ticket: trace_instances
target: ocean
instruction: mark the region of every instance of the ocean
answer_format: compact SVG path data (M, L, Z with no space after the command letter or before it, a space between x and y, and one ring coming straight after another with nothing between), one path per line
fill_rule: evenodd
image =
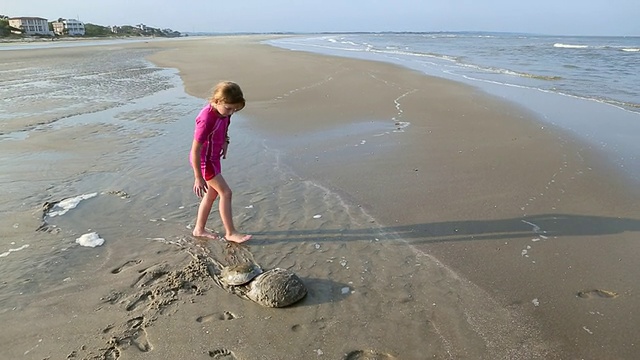
M640 37L556 36L502 33L464 32L438 33L378 33L322 34L290 37L267 41L268 44L288 49L393 63L431 75L465 83L502 98L520 104L537 115L541 120L570 132L603 152L614 166L635 181L640 181L640 141L636 138L640 131Z

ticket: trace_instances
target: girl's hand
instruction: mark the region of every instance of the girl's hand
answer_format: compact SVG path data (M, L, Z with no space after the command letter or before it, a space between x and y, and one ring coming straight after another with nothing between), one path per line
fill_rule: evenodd
M194 193L200 198L202 198L207 191L208 187L206 181L201 177L199 177L195 179L193 189Z
M226 159L226 156L228 147L228 143L224 143L221 150L221 155L223 159Z

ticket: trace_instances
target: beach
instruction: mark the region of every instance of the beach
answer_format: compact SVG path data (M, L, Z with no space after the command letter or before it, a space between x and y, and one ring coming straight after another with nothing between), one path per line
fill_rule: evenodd
M637 352L637 260L640 205L637 187L614 170L606 157L561 127L539 121L534 112L470 86L387 63L285 50L260 43L278 36L227 36L62 48L0 51L5 114L0 121L1 184L0 305L2 359L158 359L635 359ZM192 193L193 176L188 161L195 118L216 82L229 79L241 84L248 106L232 117L230 153L221 167L233 191L236 226L255 237L244 246L195 239L190 235L199 200ZM236 257L250 258L266 269L281 267L297 273L309 291L301 302L283 309L264 308L215 286L197 256L203 253L225 263ZM77 198L77 206L58 216L51 216L44 204ZM105 243L93 248L76 244L76 239L95 231ZM222 224L214 211L207 226L220 232Z

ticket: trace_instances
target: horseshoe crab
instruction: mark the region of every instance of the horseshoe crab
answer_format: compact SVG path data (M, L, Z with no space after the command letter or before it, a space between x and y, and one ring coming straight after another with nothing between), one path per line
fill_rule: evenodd
M222 268L220 275L223 282L230 286L237 286L247 284L259 275L263 273L262 269L256 264L250 263L243 263L241 264L233 265Z
M258 276L246 286L250 289L246 294L249 299L264 306L278 308L288 306L302 299L307 293L307 289L299 277L294 273L286 269L278 268L274 268L263 273Z
M247 247L240 244L226 244L222 252L225 256L226 266L213 256L218 252L212 251L207 247L192 246L187 251L207 269L207 273L218 287L244 299L252 301L263 306L275 308L286 307L299 301L306 296L307 290L303 282L296 274L289 270L278 268L263 271L260 265L256 263ZM219 243L213 241L213 246Z

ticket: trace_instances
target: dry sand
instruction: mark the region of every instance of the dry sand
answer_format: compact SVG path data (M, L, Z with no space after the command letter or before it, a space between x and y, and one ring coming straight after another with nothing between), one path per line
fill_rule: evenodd
M249 102L230 132L243 166L232 173L235 202L256 204L256 213L241 209L240 226L256 235L247 247L229 247L221 243L200 244L183 235L185 227L161 225L164 238L174 240L175 246L154 240L137 247L126 241L111 244L93 264L90 255L72 261L80 272L64 285L40 292L16 310L6 308L13 301L4 299L0 337L4 345L0 357L12 358L205 359L500 359L633 359L636 353L637 263L638 193L613 174L608 166L565 133L537 122L527 111L484 94L472 88L391 65L289 51L257 43L262 37L228 37L128 45L153 52L148 58L159 66L178 69L187 93L203 100L217 81L229 79L240 83ZM218 289L186 251L207 251L223 261L239 252L248 254L265 267L287 267L302 276L310 293L299 305L284 309L266 309ZM128 210L111 198L102 197L95 211L111 208L115 216ZM169 219L183 226L195 213L194 203ZM190 174L166 176L168 193ZM154 237L143 229L142 238ZM51 55L65 50L45 50Z

